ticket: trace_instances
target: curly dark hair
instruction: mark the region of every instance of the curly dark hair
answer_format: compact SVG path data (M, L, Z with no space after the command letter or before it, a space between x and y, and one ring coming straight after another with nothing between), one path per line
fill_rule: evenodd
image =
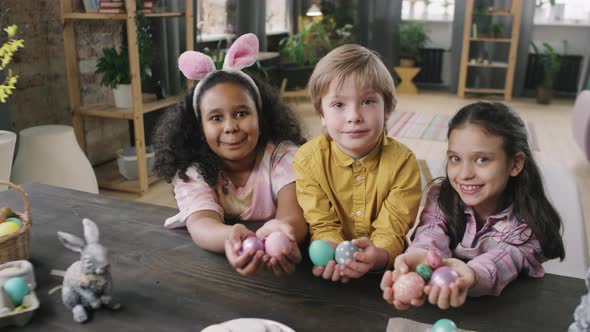
M188 168L194 165L209 186L215 187L219 174L223 169L222 159L214 153L207 143L203 131L202 120L198 119L192 105L194 89L192 89L177 106L166 111L158 122L154 132L153 141L155 156L154 172L169 183L177 174L183 181L188 182L189 178L186 173ZM257 146L258 153L263 151L268 142L280 143L284 141L290 141L298 146L306 142L302 135L299 123L292 111L286 104L282 102L274 89L267 83L254 75L250 75L259 89L262 103L262 109L258 109L258 115L260 134ZM228 82L234 82L243 86L255 102L257 98L254 88L241 76L223 71L219 71L212 74L203 85L197 98L198 115L200 111L200 100L205 92L217 84Z

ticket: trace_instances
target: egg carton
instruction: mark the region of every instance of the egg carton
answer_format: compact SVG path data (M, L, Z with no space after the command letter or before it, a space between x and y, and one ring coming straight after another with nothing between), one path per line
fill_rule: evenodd
M15 277L22 277L27 283L31 292L23 298L22 309L14 309L12 302L4 291L0 289L0 328L12 325L20 327L26 325L32 317L34 312L39 306L39 301L34 291L36 286L33 268L32 264L25 260L18 260L6 263L0 265L0 286L9 279Z
M30 291L32 292L24 297L22 305L26 309L18 310L11 310L6 307L0 308L0 328L6 327L11 325L21 327L25 325L29 322L33 315L35 310L39 309L39 301L34 291Z

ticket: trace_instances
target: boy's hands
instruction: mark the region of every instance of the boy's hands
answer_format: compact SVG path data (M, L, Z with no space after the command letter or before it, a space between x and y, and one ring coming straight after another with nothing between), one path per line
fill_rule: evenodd
M375 267L380 257L387 257L387 253L383 249L377 248L367 237L357 239L353 239L352 243L356 245L360 250L354 254L354 260L347 260L344 264L339 266L340 274L343 278L360 278Z
M436 305L441 309L448 309L450 306L455 307L459 307L465 303L468 290L477 284L477 274L464 262L455 258L443 259L443 265L449 266L459 274L459 278L448 286L439 287L427 285L424 290L430 303Z
M295 266L302 260L301 253L295 239L294 230L290 224L280 219L272 219L268 221L261 227L257 230L256 235L258 238L263 239L275 231L279 231L287 235L291 242L290 250L284 250L278 257L271 257L265 253L264 258L267 269L273 272L274 276L281 277L290 274L295 270Z
M229 262L238 273L245 276L255 275L263 270L265 265L268 261L268 256L262 251L256 251L252 249L244 253L240 257L239 252L242 245L242 240L248 235L254 233L241 224L234 224L225 241L225 253Z

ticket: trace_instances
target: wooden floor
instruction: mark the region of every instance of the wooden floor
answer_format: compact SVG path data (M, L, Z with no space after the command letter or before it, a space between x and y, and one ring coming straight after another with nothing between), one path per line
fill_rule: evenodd
M574 101L570 99L566 100L554 100L552 104L547 106L536 104L533 98L517 98L508 104L520 114L523 119L533 124L536 134L539 150L534 152L538 161L559 165L575 176L579 187L581 203L586 223L586 235L590 240L590 164L574 141L571 128L571 113ZM404 111L440 113L445 112L451 114L455 112L464 105L475 101L475 99L463 99L445 92L439 92L421 91L419 95L398 95L398 102L397 111ZM171 186L162 180L150 187L149 192L141 197L131 194L101 190L102 194L172 207L176 207ZM446 142L427 140L398 138L414 151L418 159L445 159ZM302 121L305 134L308 138L313 137L321 133L321 124L310 103L303 101L291 104Z

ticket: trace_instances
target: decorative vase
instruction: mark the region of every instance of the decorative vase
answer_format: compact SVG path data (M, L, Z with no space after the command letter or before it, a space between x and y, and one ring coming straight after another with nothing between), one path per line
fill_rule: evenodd
M400 61L400 66L403 67L414 67L415 63L415 59L407 58L401 58Z
M112 90L113 92L115 107L120 108L131 108L133 105L132 101L131 84L119 84L116 88Z
M538 86L537 91L536 100L538 104L550 104L552 99L553 90L551 88L539 87Z
M14 158L14 154L17 137L16 133L13 132L0 130L0 180L10 180L11 176L12 165ZM0 191L6 190L8 188L4 186L0 186Z

